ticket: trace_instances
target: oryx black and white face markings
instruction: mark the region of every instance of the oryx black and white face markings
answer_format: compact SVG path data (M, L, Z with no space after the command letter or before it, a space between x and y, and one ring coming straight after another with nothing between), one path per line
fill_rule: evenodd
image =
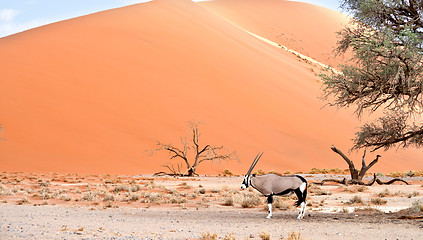
M250 181L250 177L249 175L245 175L244 178L243 183L241 185L241 189L243 190L249 187L250 186L249 181Z
M259 176L251 175L251 172L257 163L261 156L257 155L252 164L246 175L244 176L244 180L241 186L243 190L250 186L251 186L267 197L269 213L266 218L272 218L272 211L273 195L283 195L295 193L297 195L298 201L296 201L295 206L301 207L298 219L302 219L305 213L306 200L307 192L307 181L302 177L298 175L286 176L282 176L274 174L268 174Z

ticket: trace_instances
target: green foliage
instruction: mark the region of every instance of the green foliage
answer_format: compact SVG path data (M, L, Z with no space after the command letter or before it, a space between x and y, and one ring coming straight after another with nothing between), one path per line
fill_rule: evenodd
M423 50L423 5L417 0L402 1L394 0L344 0L341 6L353 16L352 26L346 28L339 33L340 40L338 43L337 54L343 54L347 52L352 55L351 61L338 67L338 71L328 69L320 75L324 83L324 98L329 101L331 106L344 107L356 106L356 115L361 116L365 111L371 113L377 110L383 110L384 115L374 122L364 124L356 135L353 149L370 147L375 150L381 148L388 149L399 144L403 147L411 145L419 147L423 146L423 125L420 117L423 107L423 66L422 62Z

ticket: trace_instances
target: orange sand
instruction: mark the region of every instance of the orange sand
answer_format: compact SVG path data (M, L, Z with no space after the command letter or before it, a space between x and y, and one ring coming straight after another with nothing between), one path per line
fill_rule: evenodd
M352 146L350 140L359 123L347 110L321 109L324 103L318 99L321 85L310 66L293 56L265 43L245 32L208 8L206 3L199 4L186 0L159 0L93 14L52 24L0 39L0 70L1 74L0 103L1 122L5 131L0 135L8 140L0 142L0 169L5 171L99 173L126 174L153 173L164 169L159 166L170 161L165 153L148 156L145 151L155 148L155 140L179 144L179 136L187 136L186 121L200 120L201 144L224 145L228 150L237 151L240 160L199 167L200 174L215 174L227 168L236 173L243 173L258 152L265 152L257 168L282 172L286 171L307 170L313 167L324 168L347 168L342 159L330 150L331 143L345 151ZM281 16L278 11L269 12L270 21L263 25L274 23L275 29L284 24L290 27L293 36L311 36L321 42L334 43L334 35L323 33L338 31L339 24L333 24L334 20L344 21L344 17L329 10L304 4L279 1L248 0L244 3L253 7L260 3L266 9L280 2L287 12L298 12L305 15L300 21L293 17ZM387 171L422 170L422 150L379 152L382 156L380 163L374 167L374 171ZM329 45L307 42L302 38L293 45L303 47L308 54L326 55ZM323 15L334 19L327 25L321 22L324 31L317 31L314 23L321 21ZM271 39L268 26L261 31L254 28L249 31ZM225 1L216 1L214 7L224 6Z

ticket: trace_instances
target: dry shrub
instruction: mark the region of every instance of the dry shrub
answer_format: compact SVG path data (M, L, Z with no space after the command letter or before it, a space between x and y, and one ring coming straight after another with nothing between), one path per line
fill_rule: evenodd
M372 204L377 205L383 205L387 203L387 200L380 198L373 198L370 200Z
M13 195L13 191L10 189L1 184L0 185L0 196L2 196Z
M267 173L271 174L282 175L284 175L276 171L272 170ZM288 171L289 171L289 170L288 169Z
M22 200L17 201L17 205L29 204L30 203L27 197L25 196L24 196L20 199Z
M409 198L414 197L421 195L420 194L420 193L416 191L414 191L406 196Z
M71 197L70 197L66 194L62 194L58 196L59 199L65 201L71 201Z
M141 186L136 184L132 184L131 186L130 184L129 191L133 192L137 192L137 191L141 190Z
M223 240L236 240L235 235L234 237L233 233L232 233L225 235L223 238Z
M386 188L385 189L377 194L378 196L384 198L382 197L390 196L391 195L390 191Z
M264 170L260 169L259 169L253 174L260 175L265 175L266 174Z
M357 196L353 196L347 203L348 204L362 204L363 202L363 201L361 197L356 195Z
M113 190L113 192L117 193L122 192L128 192L129 190L129 186L127 185L122 184L118 184Z
M39 190L37 194L37 196L44 200L50 199L53 198L51 194L50 195L50 190L47 188L43 188Z
M301 237L301 233L297 233L294 231L288 235L288 240L299 240L303 239Z
M83 194L81 198L82 201L94 201L96 199L97 195L96 193L90 191L83 193Z
M161 199L163 198L163 195L160 193L158 193L142 192L142 196L146 199L145 200L144 202L151 203L155 203L159 204Z
M115 196L112 194L108 194L104 196L103 201L106 202L111 202L115 201Z
M359 186L355 189L359 192L365 192L368 188L365 186Z
M202 233L202 235L201 239L204 240L214 240L218 239L218 235L216 233L212 233L206 232L208 233Z
M285 201L281 198L280 197L276 197L275 199L274 197L274 201L272 205L273 207L284 211L287 210L289 210L292 206L289 202Z
M417 200L413 202L410 208L411 211L416 212L423 212L423 203L419 200Z
M323 169L313 168L307 173L312 174L328 174L329 172L329 170L327 169Z
M344 172L345 171L339 168L332 168L334 169L330 169L329 172L329 173L336 174L343 174Z
M224 200L224 201L223 205L228 206L234 206L234 201L232 197L226 197Z
M259 235L259 237L263 240L270 240L270 234L266 232L261 232Z
M226 176L233 176L234 175L229 169L225 169L223 172L223 175Z
M130 201L134 202L139 200L140 199L140 195L139 195L135 193L129 193L128 196L128 201Z
M257 195L253 194L245 194L242 196L241 203L241 207L246 208L251 208L259 205L261 201L260 202L260 198Z
M185 203L188 201L184 198L178 197L173 197L168 201L173 204L178 204Z
M392 172L390 173L385 176L394 177L392 178L397 178L401 177L407 173L399 172Z

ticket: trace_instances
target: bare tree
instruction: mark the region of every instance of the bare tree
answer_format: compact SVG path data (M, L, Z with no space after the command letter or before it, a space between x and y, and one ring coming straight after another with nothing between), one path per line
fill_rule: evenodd
M351 177L350 181L345 178L343 180L333 179L326 179L321 182L321 184L325 183L326 182L335 182L340 183L346 185L350 184L369 185L367 186L373 185L375 181L379 184L390 184L397 181L403 182L407 184L408 185L409 184L405 181L401 179L396 178L391 180L392 181L384 182L376 178L376 175L374 174L373 178L374 179L367 183L363 182L363 178L368 170L377 163L379 159L382 156L378 155L377 155L375 159L368 165L366 165L365 158L366 154L366 150L365 149L363 154L362 161L362 165L360 170L357 170L354 164L343 152L338 149L333 145L332 144L331 150L340 155L347 163L348 164Z
M171 144L165 144L159 141L157 143L158 148L154 149L152 153L163 150L166 151L170 154L170 160L182 160L182 163L178 163L175 165L170 163L166 165L162 165L170 171L170 173L160 172L155 174L165 174L177 176L193 176L198 175L196 172L199 165L204 162L210 162L235 159L236 157L236 153L224 154L219 153L223 150L223 146L215 147L209 144L204 146L200 146L200 137L201 135L198 129L198 122L191 121L187 124L191 131L191 138L188 142L187 138L181 138L182 147L177 147ZM189 157L189 152L192 152L192 158ZM183 171L183 165L187 166L186 167L185 171Z

